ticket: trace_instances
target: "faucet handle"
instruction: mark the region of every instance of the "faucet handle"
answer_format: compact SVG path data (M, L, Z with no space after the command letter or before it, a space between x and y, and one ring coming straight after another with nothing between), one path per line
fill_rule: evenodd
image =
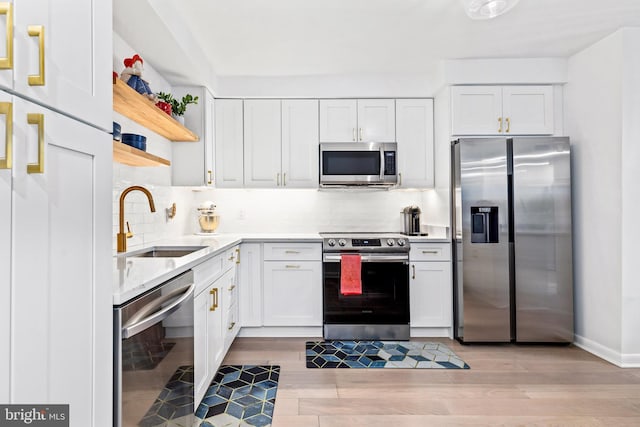
M127 229L126 238L130 238L133 237L133 233L131 231L130 226L128 220L126 223Z

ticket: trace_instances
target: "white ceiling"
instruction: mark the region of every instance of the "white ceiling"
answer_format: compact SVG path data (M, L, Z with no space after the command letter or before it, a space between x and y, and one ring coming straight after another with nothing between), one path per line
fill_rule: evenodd
M473 21L466 16L459 0L186 0L114 0L114 29L172 82L172 75L178 79L195 66L219 76L289 76L385 73L431 73L439 60L473 58L561 57L567 57L624 26L640 26L640 0L523 0L509 13L493 20Z

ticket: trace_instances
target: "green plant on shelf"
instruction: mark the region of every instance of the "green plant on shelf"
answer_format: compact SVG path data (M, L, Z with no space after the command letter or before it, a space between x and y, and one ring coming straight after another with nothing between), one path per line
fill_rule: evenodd
M190 93L183 96L181 101L175 99L171 93L158 92L157 97L163 101L170 104L172 108L172 114L176 116L183 116L189 104L197 104L198 100L198 96L193 97Z

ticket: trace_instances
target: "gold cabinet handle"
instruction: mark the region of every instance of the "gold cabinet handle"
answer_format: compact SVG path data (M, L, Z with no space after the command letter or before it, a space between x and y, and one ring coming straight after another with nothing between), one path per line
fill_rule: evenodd
M284 173L283 176L283 186L286 186L286 173Z
M292 250L285 250L285 253L288 254L300 254L300 251Z
M237 322L232 322L228 328L228 330L232 330L235 327L236 323Z
M506 129L506 133L509 133L510 131L510 118L506 118L506 122L507 126Z
M4 114L6 118L5 129L5 155L4 159L0 159L0 169L12 169L12 142L13 132L12 128L13 122L13 114L12 103L4 102L0 102L0 114Z
M233 255L229 257L228 260L230 261L234 261L234 259L235 259Z
M232 285L228 290L230 292L232 292L236 287L236 285Z
M236 264L240 264L240 249L238 248L235 249L236 255Z
M499 126L498 132L501 133L502 131L502 117L500 117L498 118Z
M6 15L6 46L7 56L0 59L0 69L13 69L13 10L12 3L6 2L2 2L0 5L0 15Z
M211 296L212 294L212 306L210 307L210 311L214 311L217 309L218 305L218 288L212 288L210 291Z
M355 142L356 140L356 128L352 128L352 141Z
M300 268L300 265L285 265L285 268L288 269L296 269Z
M44 26L40 25L29 25L28 28L28 35L32 37L38 37L39 41L39 74L35 75L28 75L28 84L31 86L43 86L45 83L45 41Z
M45 142L44 133L44 114L36 113L27 113L27 120L28 124L33 124L38 126L38 162L34 164L27 164L27 173L32 174L37 173L41 174L44 173Z
M436 250L423 250L422 253L425 254L437 254L440 252Z
M359 128L359 140L362 141L363 141L363 129L361 128Z
M397 185L402 186L402 174L400 173L398 174L399 178L399 184Z
M416 278L416 274L415 265L412 265L412 279L415 279Z
M207 184L210 185L213 183L212 176L212 170L209 170L207 171L208 175L208 179Z
M276 179L277 183L277 186L280 186L280 173L277 173Z

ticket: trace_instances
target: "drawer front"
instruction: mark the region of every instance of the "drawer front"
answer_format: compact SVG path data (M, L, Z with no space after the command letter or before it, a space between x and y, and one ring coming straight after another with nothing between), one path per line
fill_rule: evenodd
M293 260L300 261L321 261L322 257L321 243L264 243L264 260L267 261Z
M451 259L451 248L449 243L411 243L410 258L411 261L447 261Z
M220 277L225 270L224 255L218 255L192 268L194 274L194 280L196 284L196 295L206 287Z

